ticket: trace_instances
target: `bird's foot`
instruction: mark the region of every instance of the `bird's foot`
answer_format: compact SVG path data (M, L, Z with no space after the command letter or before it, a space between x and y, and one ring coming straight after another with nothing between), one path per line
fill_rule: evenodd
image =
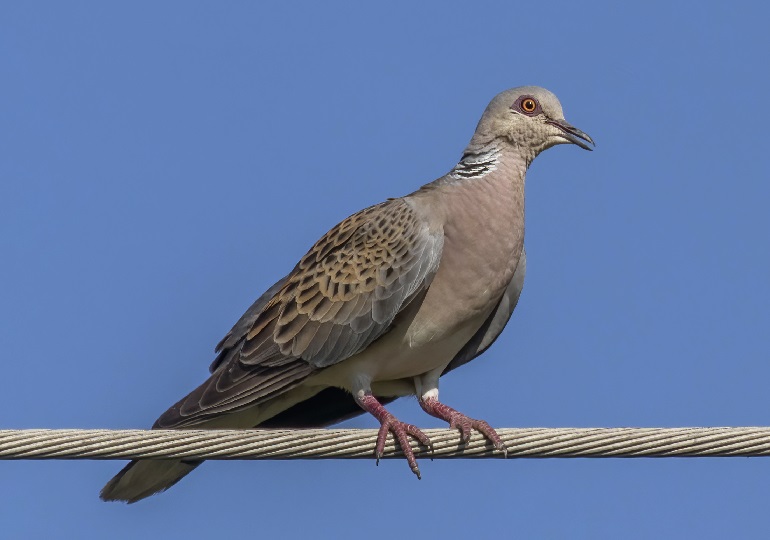
M385 409L373 395L367 394L355 400L362 408L377 418L381 424L378 434L375 449L375 456L378 464L384 453L384 449L388 433L392 433L407 460L409 466L413 473L420 479L421 475L412 449L409 443L409 434L416 439L423 445L432 449L432 444L428 436L415 426L400 421Z
M494 448L502 452L505 458L507 455L507 448L497 433L486 421L473 419L440 402L435 398L420 398L419 402L422 408L430 415L444 420L449 423L451 428L455 428L460 431L463 442L467 444L470 440L471 436L471 430L474 429L479 432L493 444Z

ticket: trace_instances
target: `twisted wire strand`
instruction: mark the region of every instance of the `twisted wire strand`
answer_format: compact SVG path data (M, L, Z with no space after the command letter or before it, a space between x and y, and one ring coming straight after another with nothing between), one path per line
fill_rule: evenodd
M26 429L22 430L0 430L0 460L39 459L212 459L333 459L372 458L374 451L377 429L245 430L117 430L95 429ZM553 457L697 457L770 456L770 427L691 427L687 428L505 428L496 430L508 449L508 457L546 458ZM484 437L474 432L468 444L462 444L458 431L451 429L425 429L433 444L433 451L412 440L415 455L436 458L476 458L503 457ZM389 435L383 459L403 456Z

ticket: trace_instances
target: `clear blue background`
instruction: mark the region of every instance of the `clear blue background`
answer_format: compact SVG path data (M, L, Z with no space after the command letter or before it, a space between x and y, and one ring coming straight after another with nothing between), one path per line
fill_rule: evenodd
M704 426L769 424L770 219L767 7L748 3L424 2L363 4L295 3L5 3L0 12L0 423L4 428L146 428L162 411L205 378L214 345L257 295L287 271L323 231L364 206L408 192L452 168L490 97L505 88L526 84L545 85L561 98L567 119L596 138L596 152L560 146L537 158L527 177L528 274L524 294L508 330L486 356L443 379L443 400L496 426ZM121 462L0 462L0 520L5 538L393 537L645 538L765 536L770 530L770 459L421 461L424 480L417 482L402 462L209 462L169 492L132 506L101 503L96 494ZM427 427L440 427L411 400L401 400L390 407L400 418ZM346 426L375 427L374 419L361 417Z

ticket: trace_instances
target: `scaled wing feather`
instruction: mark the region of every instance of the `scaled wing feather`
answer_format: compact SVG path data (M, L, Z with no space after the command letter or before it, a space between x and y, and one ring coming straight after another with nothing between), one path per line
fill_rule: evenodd
M194 425L224 412L232 412L274 397L298 385L311 374L355 355L388 331L399 312L428 288L437 270L443 245L443 232L432 230L405 199L392 199L349 217L323 236L300 261L291 273L274 285L254 303L217 347L219 355L212 365L212 376L160 417L155 427L169 428Z

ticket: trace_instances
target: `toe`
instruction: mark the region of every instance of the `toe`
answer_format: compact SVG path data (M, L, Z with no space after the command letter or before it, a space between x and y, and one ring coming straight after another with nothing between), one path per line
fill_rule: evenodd
M429 437L425 434L420 429L413 425L409 424L405 424L405 429L408 434L412 436L419 441L422 445L432 449L433 447L432 443Z
M507 457L507 448L498 434L487 422L480 420L473 420L473 428L480 432L485 438L492 442L496 450L503 451L504 457Z
M376 441L375 452L376 461L378 466L380 458L384 455L384 449L389 431L390 431L388 423L383 423L380 427Z

